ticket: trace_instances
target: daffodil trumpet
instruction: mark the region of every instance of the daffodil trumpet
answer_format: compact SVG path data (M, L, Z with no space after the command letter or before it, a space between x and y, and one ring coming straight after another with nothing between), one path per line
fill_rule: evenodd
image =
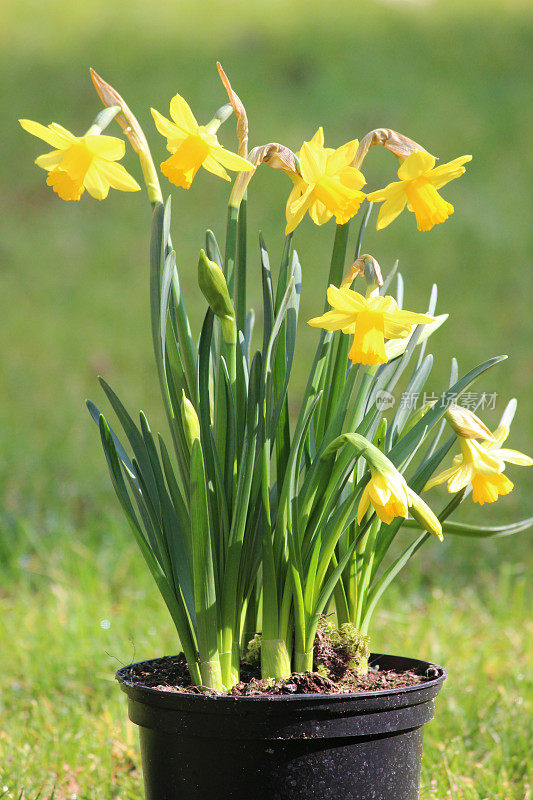
M206 125L199 124L186 100L177 94L170 102L170 119L151 109L156 128L165 138L169 153L160 172L179 190L190 188L200 168L225 180L237 174L229 199L225 247L208 231L198 260L197 281L205 315L198 341L194 340L183 298L170 231L172 227L170 197L165 201L144 131L122 97L93 72L93 81L106 108L81 138L58 126L20 120L23 128L55 148L37 160L53 190L65 200L79 200L84 191L102 200L111 187L134 192L140 187L119 163L126 143L102 132L115 118L139 157L153 212L150 249L150 310L154 356L171 438L155 437L143 412L137 423L105 380L100 383L120 426L115 433L94 402L87 405L97 424L112 483L127 520L174 623L193 683L221 693L239 682L242 658L260 658L264 678L284 678L294 670L316 668L314 646L319 620L334 601L338 625L349 623L359 638L366 636L377 604L391 582L425 542L442 537L450 516L472 485L474 502L491 502L513 488L504 471L507 464L531 465L529 456L502 447L516 406L512 402L495 432L459 403L477 379L504 358L490 358L459 378L454 367L441 404L433 401L407 408L392 394L402 372L409 389L425 395L433 356L416 353L414 336L422 343L448 319L436 312L437 292L433 288L426 315L404 310L400 281L396 295L386 294L394 271L383 279L377 259L364 251L362 241L372 201L381 202L377 229L387 226L407 205L423 231L445 220L454 209L437 194L440 187L464 172L467 155L441 166L415 142L386 128L334 148L326 147L322 128L296 153L275 141L248 149L249 127L244 105L219 66L228 101ZM289 397L302 288L313 285L293 246L293 233L307 214L318 227L334 217L337 222L326 295L330 308L309 323L321 331L300 403ZM262 337L254 332L254 315L246 304L246 281L258 272L247 243L247 190L254 199L252 176L266 165L286 173L293 185L285 208L286 236L279 269L272 270L267 245L260 239ZM402 160L397 181L366 196L360 165L372 145L383 145ZM435 475L450 445L437 447L444 417L459 438L460 452L450 469ZM438 516L420 496L422 490L446 481L454 497ZM231 112L235 112L238 154L221 146L216 133ZM360 227L353 262L348 262L349 224L366 197L370 200ZM398 555L389 550L403 525L410 539ZM351 288L360 276L367 282L364 294ZM510 532L508 525L482 533L495 536ZM527 520L510 527L514 533L532 524ZM384 393L389 405L377 407L378 392ZM401 355L397 364L380 367Z

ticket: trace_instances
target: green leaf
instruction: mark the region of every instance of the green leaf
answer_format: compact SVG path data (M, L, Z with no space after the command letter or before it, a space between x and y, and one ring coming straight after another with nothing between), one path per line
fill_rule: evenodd
M409 457L422 441L427 433L444 415L449 403L459 398L463 392L470 388L481 375L506 358L508 356L499 356L487 360L470 371L444 394L443 401L430 409L418 423L403 437L397 443L387 455L394 464L399 467L405 459Z
M533 526L533 516L523 520L505 525L495 526L482 526L459 522L446 521L442 523L442 527L443 533L460 536L474 538L497 538L512 535L528 529ZM421 527L415 519L408 519L403 522L403 527L410 529Z
M191 521L192 559L194 594L194 604L196 611L198 646L200 662L218 661L217 597L216 593L208 507L203 456L200 441L195 438L191 453L190 479L191 489Z

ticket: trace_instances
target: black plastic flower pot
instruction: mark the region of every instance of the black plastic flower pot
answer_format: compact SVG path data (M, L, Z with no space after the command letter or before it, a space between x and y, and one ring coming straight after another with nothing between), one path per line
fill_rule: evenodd
M418 674L434 676L420 684L390 690L336 695L314 694L238 697L194 695L141 687L129 682L130 667L117 671L117 678L128 697L129 717L139 727L146 800L304 800L416 800L419 796L423 726L434 717L435 698L447 675L442 667L421 660L385 655L372 655L372 663L394 671L413 670Z

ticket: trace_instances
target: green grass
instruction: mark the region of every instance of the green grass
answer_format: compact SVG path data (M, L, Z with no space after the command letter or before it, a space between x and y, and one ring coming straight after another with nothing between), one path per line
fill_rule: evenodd
M102 372L134 409L143 406L157 428L162 418L150 344L147 293L149 211L143 196L117 195L100 205L85 196L80 204L63 204L44 186L43 175L31 162L44 148L16 125L17 117L59 122L81 133L100 108L87 75L91 65L123 93L145 126L158 160L164 156L163 142L152 128L149 105L166 113L171 95L180 90L203 120L226 100L213 64L220 59L249 111L252 145L278 139L295 149L322 123L334 147L379 125L403 131L445 160L470 151L474 157L466 176L442 192L457 208L451 219L428 234L417 234L412 216L404 214L383 233L370 232L365 244L386 270L398 255L406 280L409 307L422 308L434 280L440 285L439 309L453 315L431 344L439 364L431 388L439 393L452 355L459 355L463 371L493 354L508 352L512 358L484 379L482 390L499 393L497 407L486 419L493 424L510 396L521 398L509 447L533 452L531 345L533 329L529 183L531 111L527 74L531 50L531 8L525 0L415 3L407 2L268 3L190 3L91 2L73 7L64 0L22 4L11 1L3 10L0 59L3 80L0 153L0 262L2 400L0 405L0 666L3 678L0 706L0 795L19 799L142 797L135 733L127 723L124 700L112 676L119 663L176 651L175 635L115 505L95 430L83 406L85 395L102 402L95 375ZM459 540L430 544L387 596L376 619L373 648L431 658L448 666L450 677L439 698L437 718L426 730L422 800L523 800L531 795L527 782L528 623L525 582L531 563L531 537L523 535L480 545ZM201 175L187 194L174 192L174 236L184 291L198 332L203 310L195 280L197 256L207 226L223 237L226 185ZM304 272L302 320L320 311L333 230L303 223L295 238ZM250 191L250 231L262 229L270 249L280 253L284 203L290 187L284 175L263 170ZM531 515L531 474L510 467L518 488L511 496L468 516L490 522ZM372 187L391 177L394 157L375 149L364 168ZM302 326L292 398L296 402L316 332ZM231 125L225 125L221 139L233 147ZM138 176L131 153L125 163Z

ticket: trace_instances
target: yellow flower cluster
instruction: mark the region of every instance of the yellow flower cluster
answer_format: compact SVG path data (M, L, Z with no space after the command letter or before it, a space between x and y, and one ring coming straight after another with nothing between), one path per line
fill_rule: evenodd
M448 218L453 212L453 206L442 198L437 190L464 172L464 165L472 156L464 156L435 168L435 158L422 150L415 150L406 155L398 171L399 181L366 195L362 190L366 180L355 164L360 144L356 138L335 150L324 145L324 134L321 126L309 142L304 142L298 154L293 156L296 167L290 169L282 165L294 184L286 205L286 234L293 232L307 213L315 224L322 225L334 216L338 224L346 223L354 216L365 198L374 202L383 202L377 222L378 229L384 228L398 216L405 207L415 213L418 228L425 231ZM36 164L49 172L47 182L63 200L79 200L85 189L96 199L106 198L110 187L133 192L140 188L136 182L117 161L123 157L125 148L122 140L89 131L85 136L77 137L56 123L45 126L29 120L20 120L21 127L55 147L53 151L38 158ZM170 157L160 164L161 172L176 186L189 189L200 167L221 178L229 180L227 169L240 173L253 172L257 165L221 146L216 135L221 120L216 118L206 125L199 125L191 109L182 96L176 94L170 102L170 119L151 108L156 128L166 139Z

